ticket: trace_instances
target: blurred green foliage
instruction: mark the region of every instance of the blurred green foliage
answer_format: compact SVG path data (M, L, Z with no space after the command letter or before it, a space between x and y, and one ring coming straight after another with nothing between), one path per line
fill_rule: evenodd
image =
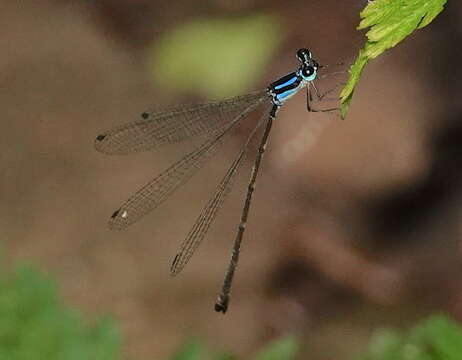
M92 326L86 323L79 314L64 307L57 296L54 282L30 267L20 267L10 276L0 275L0 360L79 360L83 359L116 360L120 359L120 339L111 321L103 320ZM458 360L462 358L462 327L445 315L435 315L408 331L395 331L389 330L381 331L374 336L366 353L358 357L357 360ZM211 350L200 341L192 340L183 345L170 359L175 360L238 360L232 353ZM250 360L291 360L296 358L300 343L293 337L287 337L270 342Z
M462 360L462 326L445 315L434 315L408 331L381 330L373 337L366 353L357 357L355 360ZM299 349L299 342L293 337L286 337L272 342L250 359L255 360L289 360L297 358L297 353ZM202 343L198 341L193 341L184 345L171 360L238 360L234 356L224 353L213 353Z
M273 341L268 344L254 356L250 358L253 360L290 360L295 359L299 348L298 343L294 337L285 337L287 338L278 339ZM213 352L207 349L207 348L201 341L192 341L185 344L172 358L172 360L237 360L238 358L229 353L220 352Z
M54 283L50 279L29 267L20 267L10 276L0 275L0 360L80 360L85 359L114 360L119 359L120 345L119 337L111 321L103 320L92 326L85 324L82 318L79 314L64 307L58 299Z
M371 341L367 354L359 358L359 360L458 360L462 359L462 327L457 323L444 315L435 315L415 327L407 332L401 332L388 330L379 332Z
M229 353L213 351L206 347L204 343L198 340L191 340L183 345L171 358L171 360L236 360L238 359Z
M164 34L163 38L154 44L151 50L152 54L151 60L154 79L162 86L167 89L187 91L194 91L208 98L219 98L238 94L248 90L261 75L280 42L282 30L276 18L268 15L257 15L230 19L220 19L214 18L197 20L182 25Z
M293 337L287 337L280 339L276 340L269 344L256 355L252 360L288 360L295 359L299 349L299 345L297 340Z
M362 20L359 25L358 30L370 28L366 34L367 40L364 48L360 50L359 54L355 62L349 70L350 76L348 81L340 95L341 103L341 117L345 117L355 89L362 72L368 61L375 58L388 49L395 46L416 30L426 26L442 11L447 0L376 0L374 1L369 1L366 7L360 14Z

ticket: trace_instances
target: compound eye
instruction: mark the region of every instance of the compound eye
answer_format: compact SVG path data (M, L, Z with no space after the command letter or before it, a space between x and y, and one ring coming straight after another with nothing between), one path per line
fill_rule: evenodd
M313 66L307 66L302 68L302 76L306 78L307 78L314 74L314 70L315 71Z

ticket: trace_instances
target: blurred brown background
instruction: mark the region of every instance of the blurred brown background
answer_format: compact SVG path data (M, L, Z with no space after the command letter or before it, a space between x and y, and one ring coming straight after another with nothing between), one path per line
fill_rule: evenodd
M170 2L139 0L89 1L28 1L2 2L0 6L0 38L1 174L0 232L6 259L35 263L57 277L67 302L85 310L88 315L114 314L123 330L127 358L164 358L190 335L202 337L218 348L229 349L241 355L250 354L268 339L294 332L302 336L304 347L311 359L347 359L362 349L374 328L387 325L403 326L434 310L442 309L462 318L461 263L462 174L458 163L462 159L461 90L461 4L453 0L433 23L367 66L346 120L306 113L304 95L299 95L282 110L273 130L251 213L229 312L223 317L212 310L228 259L250 166L246 168L203 245L182 274L173 280L168 274L171 259L233 155L233 145L167 203L125 232L108 231L107 217L139 187L181 154L173 150L123 157L106 157L93 150L93 139L102 130L137 118L146 107L203 98L193 92L167 92L153 80L148 58L153 46L165 33L187 22L217 18L233 19L266 13L277 18L282 37L261 78L251 86L257 90L295 67L294 51L309 46L320 63L352 62L365 37L355 29L366 1L242 1ZM325 90L339 79L330 79L318 84Z

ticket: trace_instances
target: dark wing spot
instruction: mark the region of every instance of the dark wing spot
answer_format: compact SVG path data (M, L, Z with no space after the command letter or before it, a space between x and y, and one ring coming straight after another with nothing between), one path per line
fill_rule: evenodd
M117 217L121 209L120 208L114 212L111 216L111 219L113 219Z
M147 119L149 117L149 113L145 112L144 111L141 115L141 116L143 119Z
M98 135L96 139L96 140L101 141L107 136L105 135Z

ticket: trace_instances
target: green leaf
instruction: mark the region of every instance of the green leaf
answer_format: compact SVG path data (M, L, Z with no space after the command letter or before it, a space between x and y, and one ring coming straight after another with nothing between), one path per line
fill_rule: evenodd
M153 76L157 83L167 89L198 92L206 97L223 97L237 94L250 87L261 76L262 72L276 50L281 38L282 33L281 28L276 18L268 15L255 15L233 19L202 19L187 23L164 34L163 38L152 47L151 65Z
M348 107L352 99L354 93L355 87L368 60L367 55L366 57L363 50L361 50L354 64L350 67L349 72L350 75L349 80L345 86L342 90L340 94L342 105L340 110L342 118L345 118L347 113Z
M341 115L343 119L346 116L353 94L363 70L368 61L375 58L387 50L395 46L417 29L427 26L443 9L447 0L376 0L370 2L360 14L362 19L358 27L358 30L370 28L366 34L367 40L354 63L350 68L349 72L350 76L345 86L340 95L341 107Z

